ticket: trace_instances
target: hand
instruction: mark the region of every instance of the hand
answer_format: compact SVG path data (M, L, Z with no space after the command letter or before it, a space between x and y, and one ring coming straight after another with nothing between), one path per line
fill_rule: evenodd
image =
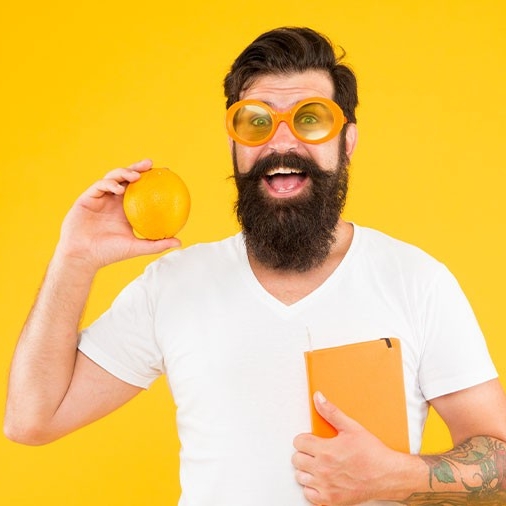
M322 438L309 434L299 434L293 442L297 451L292 458L292 462L296 469L295 478L304 488L304 495L312 504L330 506L353 505L373 499L382 500L400 500L407 496L403 490L395 491L396 482L400 480L399 471L404 471L411 456L396 452L387 447L377 438L354 420L348 417L334 405L325 399L322 394L316 393L314 399L316 410L339 432L335 438Z
M90 266L90 270L96 270L108 264L128 258L141 255L159 253L172 247L180 246L180 241L174 238L155 241L145 240L135 237L123 211L123 194L128 183L138 180L141 172L149 170L153 163L149 160L145 160L124 168L119 168L110 172L102 179L96 182L79 197L67 215L63 223L57 253L66 257L76 259Z

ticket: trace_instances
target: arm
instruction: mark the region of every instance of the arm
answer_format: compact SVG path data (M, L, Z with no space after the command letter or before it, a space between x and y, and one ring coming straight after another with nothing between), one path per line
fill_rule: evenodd
M140 389L115 378L77 351L78 327L94 276L101 267L120 260L144 254L157 253L180 244L176 239L149 241L137 239L133 234L122 209L122 198L126 184L140 178L139 173L151 168L151 162L144 161L124 169L116 169L90 187L75 203L64 220L59 241L34 306L21 333L11 366L4 430L10 439L29 444L43 444L59 437L112 411L138 393Z
M425 456L408 455L391 450L375 437L329 402L314 398L318 411L340 432L335 438L325 439L308 434L300 434L294 441L297 452L293 458L297 481L304 486L304 492L310 503L331 506L360 503L371 499L397 501L407 505L437 504L444 500L444 504L466 505L472 497L483 494L500 504L506 490L506 453L506 399L498 381L494 380L456 393L447 395L431 401L449 427L456 447L450 451L439 455Z
M427 455L419 457L427 465L429 491L425 493L414 493L405 503L410 505L425 504L440 497L455 504L468 504L469 496L486 497L498 505L506 504L506 402L503 390L497 379L471 388L434 399L430 402L446 423L450 431L455 447L449 451L438 455Z

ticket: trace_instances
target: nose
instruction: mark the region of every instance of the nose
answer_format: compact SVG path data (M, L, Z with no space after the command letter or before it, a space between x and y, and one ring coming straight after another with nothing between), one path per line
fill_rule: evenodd
M268 141L267 146L274 151L281 153L290 151L296 148L299 142L290 129L288 125L285 121L280 121L272 138Z

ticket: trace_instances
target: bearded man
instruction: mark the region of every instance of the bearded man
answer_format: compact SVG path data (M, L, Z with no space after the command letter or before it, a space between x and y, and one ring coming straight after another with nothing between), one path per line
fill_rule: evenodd
M160 252L180 244L176 238L148 241L135 238L121 208L125 185L151 168L150 160L114 170L91 186L76 202L65 219L62 234L38 298L20 338L12 366L5 431L12 440L42 445L112 412L166 373L177 408L178 433L181 443L181 506L334 505L437 502L468 503L469 495L499 500L505 488L506 400L477 322L455 279L443 265L415 247L341 219L348 183L348 164L357 143L355 110L358 101L355 76L336 54L327 38L311 29L288 27L263 33L239 55L226 78L227 125L238 193L236 211L243 232L218 242L197 245L162 256L121 292L110 309L86 330L77 329L95 272L104 265L137 255ZM410 453L390 448L319 393L313 399L317 410L338 432L334 438L321 438L311 434L304 354L309 349L308 328L315 348L326 348L394 336L401 342ZM447 423L456 448L441 455L419 456L423 426L431 404Z

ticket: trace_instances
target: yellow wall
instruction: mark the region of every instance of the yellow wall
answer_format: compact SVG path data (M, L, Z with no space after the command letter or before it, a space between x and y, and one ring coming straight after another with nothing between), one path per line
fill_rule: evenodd
M345 216L360 224L372 226L420 246L446 263L458 277L475 309L502 377L506 375L504 299L506 243L504 233L506 170L505 142L506 132L506 3L501 0L348 1L322 0L317 2L198 0L177 3L165 1L20 1L3 6L0 21L1 53L0 96L1 137L0 180L1 260L0 417L3 409L8 366L17 336L32 302L59 232L59 225L68 207L82 190L108 170L147 157L178 172L187 182L194 201L189 223L180 235L185 244L219 238L237 230L232 212L233 186L226 179L231 170L223 124L222 77L236 54L259 33L282 24L308 25L324 32L345 47L359 80L361 103L358 113L361 140L352 166L352 186ZM153 388L110 417L51 445L35 449L16 445L0 436L0 504L17 506L101 504L111 506L175 505L177 496L177 442L170 399L163 381L158 381ZM105 309L120 288L141 271L150 258L141 258L110 267L98 276L84 322L89 322ZM449 445L448 436L437 419L431 418L424 447L430 451Z

